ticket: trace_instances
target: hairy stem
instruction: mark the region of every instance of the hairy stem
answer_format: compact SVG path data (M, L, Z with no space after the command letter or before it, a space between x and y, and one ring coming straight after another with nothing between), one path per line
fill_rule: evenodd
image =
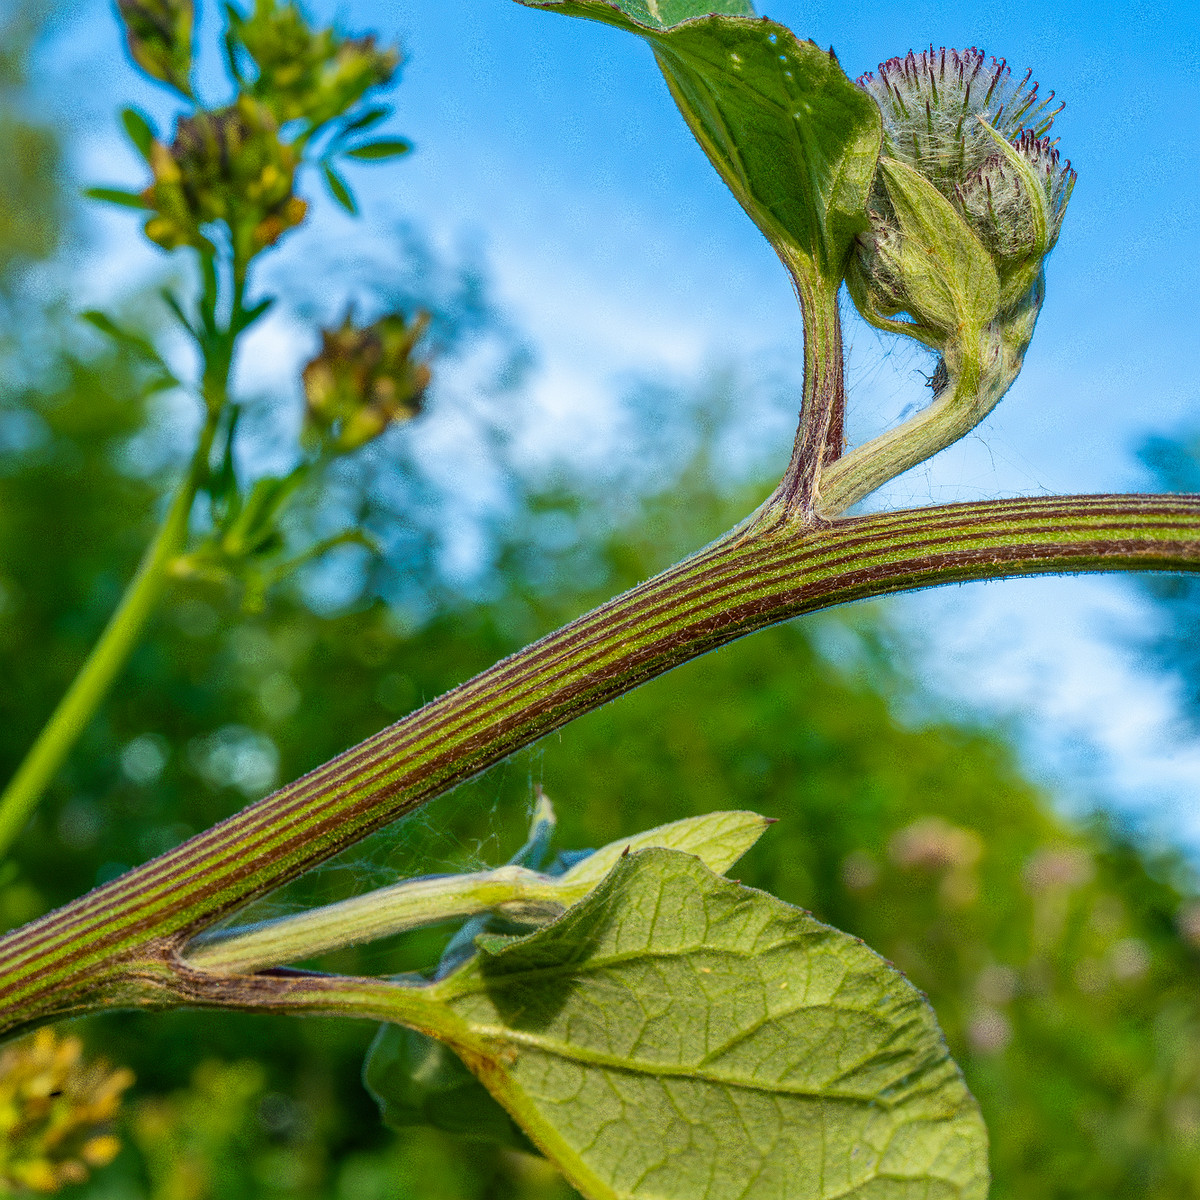
M851 600L954 582L1046 573L1128 569L1200 570L1200 496L1091 496L998 501L905 511L848 519L802 531L773 521L746 527L508 659L297 781L162 856L0 940L0 1033L58 1014L111 1005L173 1002L162 989L163 964L201 930L370 833L578 716L700 654L775 622Z
M763 514L773 512L787 519L798 519L805 524L812 524L823 487L822 472L841 455L844 438L844 418L845 402L843 344L836 289L821 285L805 285L806 275L798 270L792 272L803 318L805 364L803 400L791 461L777 491L764 507Z
M6 852L25 824L34 808L128 659L165 588L172 562L185 546L189 518L215 432L215 416L208 417L187 475L179 484L164 519L109 622L81 668L0 797L0 857Z
M317 909L229 931L189 945L184 956L191 965L208 972L239 974L299 961L346 946L364 943L440 922L462 919L497 910L521 920L540 923L554 918L564 910L558 881L519 866L509 865L489 871L413 879Z
M910 419L857 447L822 470L817 516L832 519L900 474L964 437L994 409L1018 376L1045 292L1041 275L1015 307L980 330L964 329L953 343L942 347L942 361L948 376L930 404ZM882 328L897 328L897 323L877 319L873 323Z

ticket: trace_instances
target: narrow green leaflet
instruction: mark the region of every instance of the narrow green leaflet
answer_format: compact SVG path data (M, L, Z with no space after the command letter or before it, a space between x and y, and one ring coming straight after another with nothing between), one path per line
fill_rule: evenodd
M866 205L881 142L881 119L875 102L851 83L832 54L799 39L783 25L755 18L747 0L617 0L518 0L523 4L605 22L645 38L652 45L671 92L694 134L743 207L769 239L802 289L837 290L853 237L866 226Z
M551 926L492 951L486 948L452 975L424 990L437 1007L422 1006L421 1022L455 1049L542 1150L589 1200L932 1200L983 1200L988 1190L986 1133L977 1108L948 1052L927 1002L900 974L857 940L770 896L716 876L693 856L654 848L622 857L603 884Z

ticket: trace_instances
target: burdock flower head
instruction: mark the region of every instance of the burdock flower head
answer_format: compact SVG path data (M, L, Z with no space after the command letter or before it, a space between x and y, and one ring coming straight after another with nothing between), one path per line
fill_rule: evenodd
M859 239L847 281L859 310L875 325L911 335L942 353L952 371L966 340L993 333L983 355L999 353L1003 343L1017 369L1041 302L1043 259L1057 240L1076 174L1064 161L1047 133L1061 108L1052 108L1053 92L1043 96L1029 73L1017 79L1003 60L991 59L975 48L961 51L931 50L890 60L857 81L878 103L883 117L883 153L870 201L870 228ZM892 319L906 313L910 321Z

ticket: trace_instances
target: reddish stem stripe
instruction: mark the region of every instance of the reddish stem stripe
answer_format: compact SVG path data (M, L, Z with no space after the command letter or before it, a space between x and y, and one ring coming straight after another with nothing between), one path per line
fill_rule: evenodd
M841 602L942 583L1019 574L1104 569L1200 569L1200 497L1093 497L1001 501L860 517L807 531L785 526L751 529L730 537L524 650L294 783L155 860L0 941L0 1031L42 1015L96 1002L97 989L117 987L127 997L132 965L151 938L173 944L579 715L701 653L780 620Z

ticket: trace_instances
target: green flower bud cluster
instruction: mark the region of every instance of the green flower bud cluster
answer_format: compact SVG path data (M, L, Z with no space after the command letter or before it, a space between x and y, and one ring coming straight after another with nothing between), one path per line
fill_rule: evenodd
M121 1144L109 1129L120 1108L123 1092L133 1083L133 1075L127 1068L111 1069L101 1060L85 1061L80 1040L74 1037L60 1038L52 1029L44 1028L25 1040L11 1044L0 1056L0 1189L50 1193L87 1180L90 1169L106 1165L117 1155Z
M413 359L413 351L429 324L428 314L420 314L410 322L399 313L390 314L365 327L355 326L349 313L339 329L322 331L322 350L302 371L307 406L304 437L311 443L323 444L335 453L347 453L374 439L392 424L412 419L419 413L432 376L428 363Z
M147 75L168 85L186 96L191 96L192 38L194 22L194 0L117 0L118 11L124 25L128 47L132 58Z
M214 248L202 228L213 222L226 222L236 250L246 259L279 239L283 233L302 222L308 205L294 194L295 173L302 157L299 148L280 139L278 123L268 108L250 96L243 95L226 108L179 118L170 147L154 140L148 155L155 179L142 195L144 205L155 212L145 225L146 236L167 250L184 244L211 254Z
M991 354L1008 342L1010 365L1018 366L1041 300L1043 259L1057 240L1076 175L1046 134L1061 108L1051 109L1053 93L1043 97L1028 74L1016 80L1003 60L988 59L976 48L961 51L931 50L890 60L857 82L878 102L883 118L883 151L870 202L870 227L859 239L847 279L856 304L872 324L915 337L952 359L964 339L988 333L993 322ZM906 313L908 322L892 319Z
M402 59L396 48L377 48L375 37L345 38L335 28L313 29L298 6L291 3L278 4L276 0L258 0L249 18L231 11L227 43L231 65L242 83L271 110L279 124L301 119L314 129L344 114L370 90L390 82ZM239 49L253 64L256 75L251 82L241 77Z

